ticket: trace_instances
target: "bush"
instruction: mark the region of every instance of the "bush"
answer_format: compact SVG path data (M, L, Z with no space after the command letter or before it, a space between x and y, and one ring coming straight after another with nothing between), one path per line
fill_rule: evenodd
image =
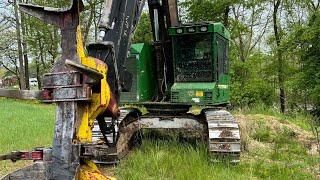
M231 68L231 80L232 78L231 87L231 103L235 106L241 107L250 106L263 103L267 106L271 106L275 100L275 93L274 88L268 79L269 75L260 72L264 72L265 65L262 65L268 57L261 53L257 53L252 56L244 62L237 60L233 60Z

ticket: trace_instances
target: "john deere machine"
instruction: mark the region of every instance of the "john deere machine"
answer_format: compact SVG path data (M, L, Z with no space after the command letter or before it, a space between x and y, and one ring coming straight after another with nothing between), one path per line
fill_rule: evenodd
M97 163L113 163L124 157L135 144L141 142L140 135L142 129L169 129L184 130L188 135L197 133L208 146L208 158L214 160L216 158L238 163L240 154L240 137L239 126L232 115L226 110L229 104L229 88L230 80L229 71L228 50L230 37L229 31L220 23L205 22L188 24L183 24L179 20L177 0L148 0L148 4L153 36L153 44L131 44L130 39L133 35L145 4L144 0L106 0L104 5L99 27L99 41L88 45L85 50L82 40L79 15L83 9L83 4L81 0L73 0L70 9L57 9L33 5L21 4L20 9L24 12L48 23L58 26L61 30L62 57L55 64L51 73L45 74L43 78L43 91L23 91L0 89L0 96L23 99L37 99L47 103L57 103L55 134L52 148L41 148L30 152L18 151L0 157L0 159L23 160L35 160L36 164L8 175L3 179L90 179L94 177L98 179L106 179L110 178L103 175L96 166Z

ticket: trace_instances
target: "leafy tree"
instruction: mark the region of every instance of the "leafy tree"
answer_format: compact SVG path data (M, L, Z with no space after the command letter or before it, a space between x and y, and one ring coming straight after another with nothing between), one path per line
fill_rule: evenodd
M150 21L149 14L145 12L144 11L141 15L140 21L135 32L133 37L132 40L133 43L151 43L152 39L152 32L151 25Z
M295 85L293 89L295 93L295 102L299 104L299 100L303 102L305 110L310 110L314 116L310 123L313 131L319 143L320 143L320 80L320 51L319 53L320 45L320 12L312 10L307 24L295 25L291 30L286 43L286 47L290 52L294 53L298 57L301 64L299 70L296 74L296 78L291 82ZM313 5L312 7L317 8L320 6ZM318 148L320 149L320 145Z
M0 79L4 77L6 71L4 70L6 69L0 68Z
M250 1L230 0L184 0L180 2L182 13L182 19L187 21L196 22L206 21L223 22L231 32L230 53L232 84L232 104L239 106L249 106L259 103L263 103L270 106L279 103L279 98L275 98L281 93L281 99L286 101L281 103L289 110L306 109L313 107L320 109L320 99L319 94L320 88L319 81L320 77L318 44L320 32L319 13L320 3L313 0L254 0ZM30 68L30 77L38 77L38 83L43 73L48 72L55 60L59 58L61 52L60 43L60 32L57 28L20 13L18 14L21 19L20 38L17 37L15 12L13 4L7 3L12 1L2 1L0 5L0 54L0 66L6 69L6 74L16 75L20 79L21 70L27 71L19 66L18 40L21 39L22 59L30 64ZM97 40L98 24L101 14L101 5L104 0L84 0L85 10L82 14L81 23L85 41L89 42ZM151 26L148 13L144 12L132 39L133 43L144 42L149 44L152 40ZM66 7L70 5L70 0L53 1L45 0L32 0L33 3L45 6ZM19 2L31 3L31 0L15 0Z
M272 85L273 79L270 75L268 71L268 64L266 64L266 60L273 58L260 52L255 52L248 58L246 62L238 61L234 61L231 65L231 73L232 78L231 89L231 93L232 93L231 97L232 105L240 107L249 106L253 106L257 104L263 104L267 106L273 105L275 98L275 93L274 88Z
M238 2L238 0L196 0L198 1L190 0L186 0L182 2L181 1L181 6L186 9L187 13L185 19L188 21L196 22L207 21L223 22L223 23L227 28L229 25L229 19L230 7L234 4Z
M300 80L301 88L305 89L312 100L312 103L320 113L320 93L319 95L320 89L320 50L319 52L320 46L320 12L316 11L310 18L308 25L303 27L298 28L294 34L294 41L297 46L295 47L300 49L301 61L303 65L301 69L302 73Z

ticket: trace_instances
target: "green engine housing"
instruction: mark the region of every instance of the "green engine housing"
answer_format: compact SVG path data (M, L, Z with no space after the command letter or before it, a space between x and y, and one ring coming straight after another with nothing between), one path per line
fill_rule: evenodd
M208 106L213 105L227 104L230 98L229 91L229 84L230 79L228 74L229 66L228 54L230 34L228 30L220 23L203 23L169 28L169 34L172 39L173 55L174 82L170 89L171 93L170 103L192 105ZM134 75L133 84L131 91L122 93L121 102L133 102L138 103L147 102L151 102L156 95L156 82L155 61L152 52L152 46L145 44L133 44L131 48L131 54L125 66Z
M155 65L153 62L152 46L148 44L141 43L137 44L133 44L131 47L130 55L126 62L125 66L129 72L133 75L132 81L132 86L130 92L122 92L120 98L120 102L125 103L134 103L150 101L152 100L156 92L156 87Z

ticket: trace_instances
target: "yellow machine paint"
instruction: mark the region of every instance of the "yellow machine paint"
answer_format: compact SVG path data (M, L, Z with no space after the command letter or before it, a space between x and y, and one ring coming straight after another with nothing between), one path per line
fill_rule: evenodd
M78 172L75 178L75 179L92 180L116 180L116 178L104 176L99 170L95 164L90 161L87 161L86 164L81 166L81 168L79 168Z
M81 31L80 24L77 29L77 49L78 55L81 61L81 64L87 67L99 72L103 75L103 79L101 79L100 86L100 93L93 93L92 96L91 104L85 105L81 123L77 132L76 138L78 142L76 143L92 143L92 130L94 123L94 121L97 117L99 115L106 110L109 104L111 97L111 93L110 88L107 82L107 76L108 68L105 63L99 63L97 59L87 56L84 49L83 44ZM102 180L110 179L112 180L116 178L106 176L102 174L102 173L98 168L93 162L89 160L85 160L79 167L77 172L76 179L81 180L89 180L93 179Z

